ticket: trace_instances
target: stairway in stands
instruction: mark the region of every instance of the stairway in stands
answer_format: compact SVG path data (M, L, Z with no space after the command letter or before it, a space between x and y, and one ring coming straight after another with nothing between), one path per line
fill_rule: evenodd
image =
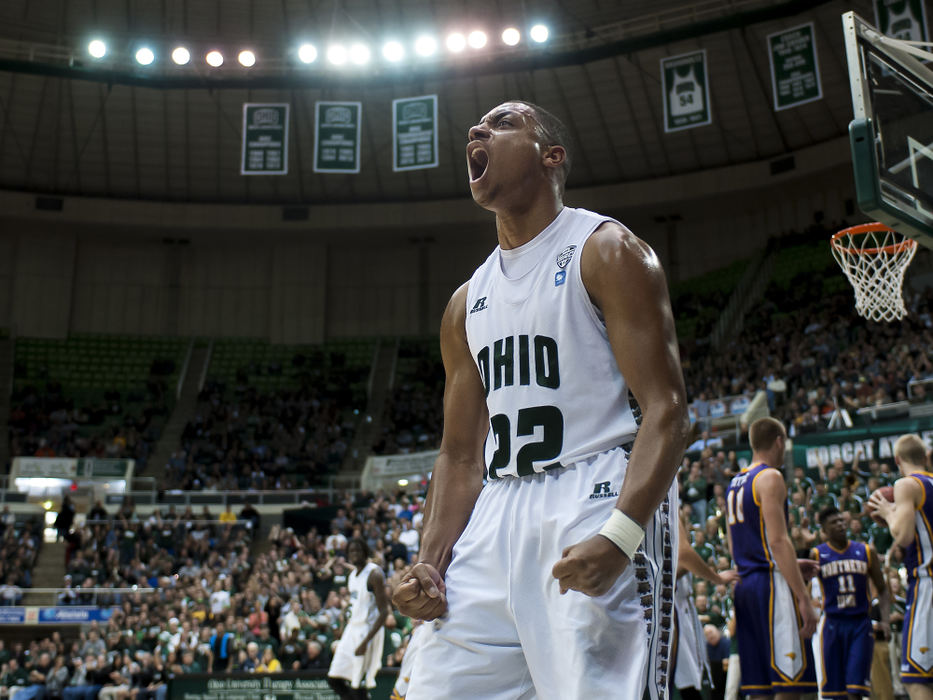
M9 338L2 338L0 342L0 474L7 474L10 461L8 421L10 413L10 409L14 362L14 341Z
M370 454L372 445L379 440L382 433L382 420L386 402L393 383L399 345L399 339L383 339L379 342L371 373L370 388L367 406L346 456L340 472L335 478L335 488L358 487L361 473L366 459Z
M160 479L170 458L181 447L181 437L185 427L194 414L200 389L201 378L206 375L206 367L210 360L210 346L196 344L191 353L179 397L165 426L154 451L147 463L146 471L136 476L145 476Z
M32 573L32 588L60 588L64 585L65 565L65 542L44 542L41 548L38 559ZM56 605L55 594L45 593L37 593L25 588L21 605Z

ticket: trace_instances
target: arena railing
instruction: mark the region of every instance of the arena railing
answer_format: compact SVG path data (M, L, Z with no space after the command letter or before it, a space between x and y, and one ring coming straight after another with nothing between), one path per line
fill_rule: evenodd
M105 501L106 505L121 505L126 497L130 497L137 506L167 506L172 505L184 507L191 506L239 506L248 503L255 506L314 505L322 498L334 503L336 495L344 493L355 493L357 489L336 489L328 486L327 488L300 490L240 491L171 491L161 492L155 489L144 491L135 490L120 494L108 494Z
M146 595L156 593L161 589L145 587L130 587L118 588L96 587L82 588L78 586L56 588L50 587L21 589L24 598L28 595L28 606L98 606L102 603L106 605L116 604L113 598L139 594ZM75 594L81 598L69 603L60 603L60 594Z

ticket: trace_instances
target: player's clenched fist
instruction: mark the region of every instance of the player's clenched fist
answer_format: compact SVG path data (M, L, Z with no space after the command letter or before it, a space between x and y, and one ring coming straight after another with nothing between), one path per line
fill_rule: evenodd
M558 580L562 594L570 590L575 590L593 597L605 594L615 582L629 563L628 557L614 544L608 539L599 534L589 539L564 549L561 558L552 569L552 575Z
M423 562L419 562L413 566L402 583L393 591L392 600L394 604L402 614L415 619L430 621L445 614L447 610L446 587L442 578L437 570L431 565Z

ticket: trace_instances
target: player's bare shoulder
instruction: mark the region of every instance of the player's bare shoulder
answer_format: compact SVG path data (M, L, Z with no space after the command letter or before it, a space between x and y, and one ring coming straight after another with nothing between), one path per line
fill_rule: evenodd
M441 325L441 336L443 341L445 337L465 337L466 302L469 289L469 281L462 284L452 295L444 312Z
M601 297L624 290L632 302L657 304L659 300L667 300L666 280L658 257L650 246L622 224L611 220L600 225L584 245L581 257L581 276L585 287L598 307Z

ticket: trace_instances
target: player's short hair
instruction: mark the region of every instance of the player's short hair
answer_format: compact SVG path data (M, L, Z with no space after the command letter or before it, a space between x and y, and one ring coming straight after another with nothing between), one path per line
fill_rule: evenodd
M832 505L828 505L822 509L819 513L819 522L822 528L825 524L826 520L831 517L840 513L839 509Z
M364 555L367 559L371 557L372 551L365 539L357 537L353 537L355 538L350 539L347 545L347 550L349 550L350 545L355 544L359 545L362 550Z
M566 181L570 173L572 161L571 136L569 131L562 121L554 115L538 105L522 100L510 100L510 102L524 105L532 110L539 126L543 137L545 146L561 145L565 152L565 157L559 172L560 176L559 182L561 193L563 193Z
M925 445L920 437L914 434L909 434L899 438L895 444L894 453L895 457L910 465L925 468L927 463L927 454Z
M753 422L749 429L749 440L753 451L767 450L773 446L778 437L786 437L786 432L782 423L776 419L769 417L763 417Z

